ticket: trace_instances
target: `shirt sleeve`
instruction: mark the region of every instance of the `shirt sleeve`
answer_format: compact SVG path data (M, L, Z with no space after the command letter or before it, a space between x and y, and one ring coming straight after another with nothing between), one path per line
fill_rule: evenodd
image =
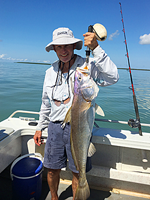
M118 71L116 65L112 62L110 58L100 46L97 46L93 51L92 53L94 58L91 58L91 62L90 60L91 66L91 75L95 81L99 86L106 86L111 85L115 83L119 80L119 76Z
M43 91L42 98L42 102L40 110L39 120L36 130L43 130L48 127L50 121L49 117L51 110L50 102L47 94L46 89L45 82L46 82L44 79Z

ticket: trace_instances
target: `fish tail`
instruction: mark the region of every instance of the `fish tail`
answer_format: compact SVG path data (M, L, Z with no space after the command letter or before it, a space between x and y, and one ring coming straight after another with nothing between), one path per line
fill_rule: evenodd
M79 183L76 191L75 200L86 200L90 195L90 191L88 183L86 179L85 180L83 184L80 184L80 181Z

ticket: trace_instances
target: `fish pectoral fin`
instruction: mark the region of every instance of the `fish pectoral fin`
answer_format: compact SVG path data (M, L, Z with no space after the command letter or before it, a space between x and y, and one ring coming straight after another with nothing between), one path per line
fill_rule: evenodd
M98 115L105 116L104 111L102 109L99 105L95 104L95 111Z
M88 153L88 157L92 157L96 151L96 149L94 145L92 144L94 143L90 143Z

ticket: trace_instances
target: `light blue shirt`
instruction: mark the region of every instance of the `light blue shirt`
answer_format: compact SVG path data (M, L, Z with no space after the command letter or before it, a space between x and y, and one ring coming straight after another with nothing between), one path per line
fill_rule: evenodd
M41 130L49 126L49 121L63 121L65 118L66 114L68 110L72 104L73 96L72 88L71 85L74 85L74 77L76 68L79 67L84 68L86 64L85 60L87 59L77 56L75 61L73 65L71 67L69 73L69 79L67 84L67 80L68 74L62 74L62 77L61 75L61 71L58 72L59 64L59 60L52 64L52 65L46 72L43 88L42 101L40 112L39 122L38 123L37 130ZM103 49L99 46L93 50L92 55L93 53L93 58L90 58L88 67L91 73L92 77L99 86L106 86L111 85L117 82L119 78L118 71L116 65L112 62ZM60 106L56 106L53 100L54 99L64 102L62 101L66 99L70 96L70 101L66 104L61 103L61 105ZM58 77L57 84L55 87L57 75L58 73Z

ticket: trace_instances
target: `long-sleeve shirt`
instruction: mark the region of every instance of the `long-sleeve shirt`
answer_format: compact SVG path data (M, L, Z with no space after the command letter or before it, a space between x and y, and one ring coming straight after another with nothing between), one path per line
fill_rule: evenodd
M47 127L48 127L50 121L63 121L69 108L70 108L72 104L73 96L72 86L74 83L74 79L75 71L77 67L84 68L86 64L86 59L81 57L77 55L76 59L74 63L71 67L69 71L69 79L68 77L68 73L66 73L62 74L60 69L59 71L59 60L52 64L52 65L46 72L45 78L43 86L42 102L40 112L39 122L38 123L37 130L41 130ZM93 50L92 55L93 53L93 58L89 58L89 62L88 67L90 71L91 75L91 76L96 83L100 86L106 86L111 85L117 82L119 78L118 71L116 65L112 62L103 49L99 46ZM61 103L61 105L59 106L55 105L54 99L63 102L66 98L70 98L70 100L67 104Z

